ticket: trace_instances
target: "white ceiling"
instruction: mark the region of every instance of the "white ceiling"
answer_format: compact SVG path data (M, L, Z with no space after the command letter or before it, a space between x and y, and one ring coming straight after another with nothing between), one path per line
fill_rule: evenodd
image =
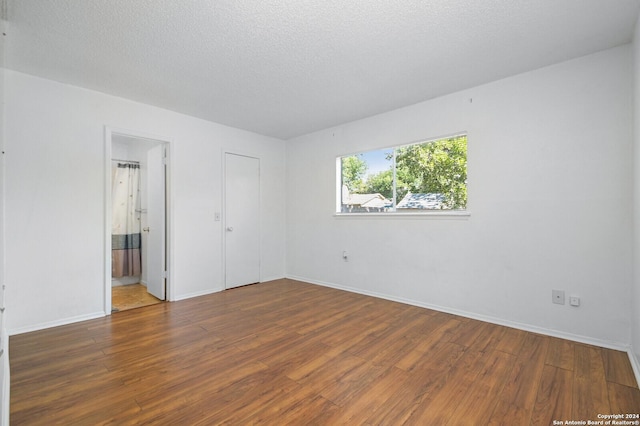
M640 6L640 0L149 0L8 0L5 63L8 68L154 105L239 128L284 139L380 113L540 67L630 42Z

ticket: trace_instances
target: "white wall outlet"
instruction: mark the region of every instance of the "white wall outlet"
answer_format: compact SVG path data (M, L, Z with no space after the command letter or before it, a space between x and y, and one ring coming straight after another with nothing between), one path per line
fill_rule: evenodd
M565 295L564 291L560 290L552 290L552 302L556 304L559 304L564 305L565 303Z
M576 307L580 306L580 298L575 296L571 296L570 299L570 305Z
M221 220L221 216L220 212L215 212L214 215L214 221L219 221Z

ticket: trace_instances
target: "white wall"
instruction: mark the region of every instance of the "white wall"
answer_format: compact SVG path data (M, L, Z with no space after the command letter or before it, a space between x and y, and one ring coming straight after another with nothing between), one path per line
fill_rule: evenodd
M634 247L633 251L634 279L632 285L632 308L631 312L632 334L632 347L633 359L636 370L636 375L640 378L640 16L636 23L633 45L634 65L633 75L634 79L634 152L633 160L634 162L634 209L633 213L634 223Z
M171 139L171 181L173 229L172 244L174 299L181 299L222 289L222 222L214 222L214 212L222 212L222 153L224 149L251 153L262 158L262 244L261 279L266 280L282 277L284 273L284 142L131 101L7 70L6 98L7 102L7 148L6 185L7 259L6 280L10 284L5 298L12 314L7 324L10 334L102 315L105 277L104 264L104 217L105 153L104 126L152 134Z
M632 176L632 51L627 45L355 122L294 139L287 144L287 276L390 298L526 328L616 347L630 344L632 260L631 212ZM469 219L452 219L335 217L335 156L460 132L468 131ZM566 291L567 304L563 306L550 303L552 288ZM569 295L581 296L582 304L578 309L567 305ZM345 248L351 253L348 263L340 255Z

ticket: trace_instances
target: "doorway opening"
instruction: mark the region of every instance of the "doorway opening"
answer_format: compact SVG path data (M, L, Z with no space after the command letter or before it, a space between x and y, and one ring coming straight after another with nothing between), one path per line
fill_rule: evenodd
M112 313L118 312L141 307L162 303L163 301L150 294L147 290L147 286L138 282L133 284L117 285L112 287Z
M105 187L106 195L106 221L105 314L156 304L169 299L170 287L168 271L169 262L168 253L169 240L168 201L168 165L169 141L133 133L106 129L107 176Z

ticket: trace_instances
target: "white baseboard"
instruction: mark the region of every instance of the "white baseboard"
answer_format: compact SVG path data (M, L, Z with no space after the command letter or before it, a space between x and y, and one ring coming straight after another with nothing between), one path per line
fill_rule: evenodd
M126 277L116 278L112 278L112 287L122 286L127 285L136 284L140 282L140 276L124 276Z
M106 313L102 311L89 314L66 318L54 321L37 324L24 327L20 327L15 329L8 330L8 334L11 336L45 329L74 323L93 319L105 317Z
M198 292L195 292L177 296L171 301L178 301L206 295L219 292L224 290L224 288L213 288L215 289L210 289Z
M271 277L265 277L261 278L261 283L264 283L272 281L280 280L286 278L285 276L273 276Z
M627 352L629 351L629 346L621 343L602 340L586 336L579 335L517 322L456 309L404 298L342 285L320 281L298 276L289 275L287 278L300 281L369 296L392 301L434 310L459 316L526 331L564 339L586 344Z
M630 363L632 367L638 386L640 386L640 363L634 352L632 348L630 348L627 352L629 357Z

